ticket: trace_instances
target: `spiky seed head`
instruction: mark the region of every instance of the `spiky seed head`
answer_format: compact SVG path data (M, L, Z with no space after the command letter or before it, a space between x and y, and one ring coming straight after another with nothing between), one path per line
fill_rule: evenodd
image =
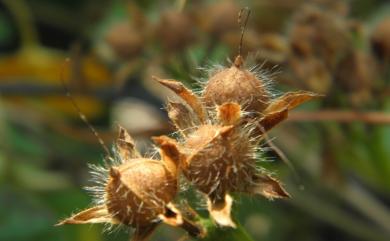
M164 213L165 205L173 199L177 191L177 182L176 177L170 174L161 162L142 158L139 158L116 167L112 167L110 171L110 176L106 188L106 197L107 209L111 215L122 223L130 226L137 227L146 226L155 221L158 215Z
M196 185L199 190L207 194L211 194L223 197L225 193L239 189L240 183L247 179L255 169L251 170L255 164L255 160L249 154L253 154L255 149L249 139L239 134L236 129L232 126L203 125L189 136L186 140L185 146L189 153L193 153L187 160L187 166L183 171L185 175L190 181Z
M225 68L211 76L204 89L203 96L204 104L210 107L223 104L229 102L235 102L240 104L245 111L254 112L258 113L263 111L267 105L270 99L269 94L265 86L264 80L260 79L252 72L244 68L242 56L238 55L230 68Z

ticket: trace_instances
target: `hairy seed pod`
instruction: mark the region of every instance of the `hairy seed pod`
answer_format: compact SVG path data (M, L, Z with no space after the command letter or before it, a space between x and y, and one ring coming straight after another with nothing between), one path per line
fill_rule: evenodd
M238 103L243 110L251 114L245 118L248 120L241 123L256 122L259 124L257 128L259 130L253 132L254 135L257 135L272 128L283 120L287 118L289 110L294 108L307 101L320 96L310 92L301 91L289 92L277 98L271 98L271 95L263 79L250 71L243 68L243 59L239 54L235 60L233 65L229 68L225 68L210 77L206 83L202 92L202 99L205 106L211 108L216 105L220 105L231 102Z
M251 134L255 130L256 120L252 124L246 121L246 114L241 109L241 104L230 102L215 106L214 110L207 109L196 95L179 83L172 80L163 80L155 78L162 84L174 91L185 103L169 103L167 108L169 116L183 138L179 149L184 157L181 165L185 177L200 191L207 195L209 212L218 225L236 227L231 219L230 212L233 201L229 193L236 192L242 192L252 194L259 194L271 199L288 197L288 193L283 189L280 183L257 165L257 153L262 150L258 148L262 137ZM267 119L270 123L260 122L268 127L279 119L271 114ZM276 104L271 108L279 109ZM292 103L287 99L285 103Z
M100 185L89 189L95 193L97 205L91 208L78 213L60 222L59 225L66 224L100 223L121 224L135 228L135 232L132 240L137 241L146 240L156 227L160 221L162 221L173 226L178 226L184 228L193 236L198 236L202 234L202 230L196 225L182 217L179 211L175 208L171 202L174 198L178 190L178 176L179 166L182 157L177 148L176 141L164 136L154 138L155 143L160 146L160 153L162 160L155 160L142 157L135 149L133 140L123 128L120 128L120 133L116 145L115 153L116 155L111 166L107 168L99 167L94 167L93 173Z
M239 54L236 58L233 64L230 68L225 68L219 71L210 77L204 88L203 95L202 95L205 105L210 107L229 102L235 102L240 104L244 110L257 113L263 111L267 105L270 99L270 95L265 87L265 83L263 79L258 78L255 74L247 70L243 66L243 59Z

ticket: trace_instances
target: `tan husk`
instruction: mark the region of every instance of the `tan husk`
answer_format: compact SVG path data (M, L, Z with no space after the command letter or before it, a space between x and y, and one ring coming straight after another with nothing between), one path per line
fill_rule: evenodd
M233 65L229 68L225 68L212 75L205 86L202 96L205 106L211 107L229 102L236 102L242 106L243 110L257 113L258 112L262 112L266 107L270 99L268 91L266 90L264 80L256 78L256 75L245 69L244 70L242 57L240 55L236 57Z
M143 158L135 149L134 141L126 131L120 127L120 133L116 145L117 163L113 163L109 170L95 168L95 175L99 178L98 182L106 182L102 187L96 187L94 190L102 192L100 199L96 201L101 204L78 213L62 221L57 225L68 224L101 223L120 224L133 227L135 230L132 241L143 241L147 239L160 221L166 222L167 224L184 228L192 235L196 236L200 236L204 235L203 229L197 225L185 219L171 202L174 198L178 190L178 174L182 156L177 148L177 144L174 140L164 136L152 138L160 148L160 155L163 160L158 160ZM100 180L102 176L100 172L108 172L105 180Z

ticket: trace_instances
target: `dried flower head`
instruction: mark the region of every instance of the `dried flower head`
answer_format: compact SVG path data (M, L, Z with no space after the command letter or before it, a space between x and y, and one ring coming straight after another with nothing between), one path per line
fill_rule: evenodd
M286 94L274 100L270 91L267 87L269 81L267 77L259 72L257 66L249 69L245 67L243 58L241 54L244 33L248 19L250 15L250 9L244 8L239 12L238 21L241 28L241 38L237 55L231 67L220 68L216 71L211 71L209 78L205 84L201 95L203 103L208 107L212 108L216 105L220 105L231 102L239 104L242 110L251 113L251 119L261 118L260 125L260 132L266 131L287 117L288 111L302 103L316 96L315 94L301 91ZM248 11L244 23L242 20L243 11Z
M229 68L224 68L215 74L213 74L205 84L201 97L205 106L211 108L216 105L221 105L225 103L233 102L239 104L242 110L250 113L244 118L248 121L254 121L260 123L256 128L260 130L254 132L255 135L273 128L277 124L286 119L288 115L288 111L307 101L319 96L311 92L303 91L289 92L279 97L275 98L267 86L267 78L256 72L255 68L252 70L244 68L242 55L238 55L235 60L233 65Z
M133 227L135 230L132 240L137 241L142 240L146 240L161 221L173 226L179 226L185 229L192 235L198 236L202 233L201 229L197 226L184 218L171 202L174 198L178 190L178 166L182 158L179 152L175 141L165 136L152 138L160 147L160 153L162 160L149 159L141 156L134 147L133 139L130 136L123 128L120 128L119 137L116 142L114 159L110 167L98 167L94 166L92 172L98 185L88 189L95 194L95 205L91 208L84 210L60 222L58 225L67 224L101 223L118 224Z
M219 225L235 227L230 215L232 199L229 193L238 192L253 194L260 194L270 199L288 197L288 193L284 190L280 183L265 170L257 165L259 151L261 152L259 145L262 139L261 135L255 135L258 125L262 126L261 130L268 130L287 115L288 110L311 98L311 96L304 92L289 93L270 103L264 107L266 111L264 117L257 120L248 121L248 112L243 111L241 105L236 102L228 102L213 106L214 108L207 108L195 94L177 81L154 78L159 82L176 93L185 103L170 102L167 109L169 117L175 125L182 138L181 144L178 148L184 157L182 167L184 175L199 190L208 196L208 208L211 215Z

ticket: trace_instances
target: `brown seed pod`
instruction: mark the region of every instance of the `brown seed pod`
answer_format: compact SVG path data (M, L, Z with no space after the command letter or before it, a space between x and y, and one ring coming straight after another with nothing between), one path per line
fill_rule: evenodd
M111 167L106 168L100 167L94 167L92 172L95 176L97 183L104 183L89 189L96 195L96 206L80 212L60 222L58 225L67 224L101 223L120 224L135 228L135 232L132 240L137 241L146 240L156 227L162 221L173 226L178 226L187 230L191 235L198 236L202 234L202 230L196 225L182 217L181 213L175 208L171 202L174 198L178 190L178 167L182 157L177 148L176 141L164 136L154 138L155 143L160 146L161 161L142 157L135 149L133 140L123 128L120 128L120 132L119 137L116 143L116 156Z
M265 87L265 80L257 77L255 74L243 68L243 59L239 54L236 58L232 66L221 70L211 76L206 84L202 95L205 105L210 107L216 105L218 105L229 102L235 102L241 105L245 111L255 112L255 113L263 111L267 105L270 99L270 95L268 91Z
M176 52L181 50L185 48L195 40L195 37L192 18L188 14L176 11L167 11L161 15L161 17L155 29L156 39L158 39L166 50Z
M238 55L236 58L232 67L223 69L210 77L206 83L202 95L202 100L207 107L212 107L216 105L220 105L231 102L238 103L243 111L251 113L249 120L256 121L258 118L260 124L259 128L267 131L288 117L288 111L307 101L320 96L311 92L301 91L287 93L277 98L271 98L271 93L266 87L265 80L248 70L244 69L242 56ZM259 131L253 133L259 135Z
M228 193L235 192L242 192L252 194L260 194L270 199L288 197L288 193L283 189L280 183L257 165L259 148L258 147L262 137L253 135L256 123L251 124L245 121L246 116L238 103L230 102L215 106L216 110L207 110L198 97L180 83L170 80L163 80L155 78L161 83L172 90L183 99L185 103L169 103L167 108L169 116L183 137L180 149L184 157L182 167L185 177L199 190L208 196L208 208L211 215L219 225L236 227L230 216L230 212L233 200ZM278 109L277 102L271 109ZM285 100L292 105L292 101Z

